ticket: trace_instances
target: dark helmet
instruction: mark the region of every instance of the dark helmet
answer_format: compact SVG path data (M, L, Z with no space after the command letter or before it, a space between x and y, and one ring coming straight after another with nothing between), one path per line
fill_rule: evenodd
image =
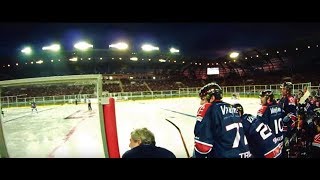
M293 88L293 84L290 82L283 82L285 83L281 84L280 88L285 88L289 91L291 91Z
M314 97L318 94L317 93L316 91L312 91L311 94L312 97Z
M222 100L222 96L223 94L222 89L218 84L214 83L210 83L206 85L201 88L199 92L199 96L202 97L207 97L205 98L209 101L212 96L214 95L216 99L220 100L221 98Z
M242 105L238 103L234 104L233 107L237 109L241 116L242 114L243 116L244 111Z
M313 110L316 117L317 115L320 119L320 108L316 108Z
M306 112L305 111L306 104L299 104L297 108L297 109L296 113L299 115L305 115Z
M263 90L265 91L261 91L259 95L259 97L265 97L266 95L267 99L269 96L272 101L274 98L273 92L270 90Z
M314 125L316 125L320 126L320 108L317 108L313 111L315 112L315 116L313 117L313 121Z

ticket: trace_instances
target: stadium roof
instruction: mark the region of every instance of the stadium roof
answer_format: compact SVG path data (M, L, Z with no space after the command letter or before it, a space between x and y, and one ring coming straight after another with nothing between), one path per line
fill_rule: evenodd
M231 51L249 51L253 49L263 49L273 47L278 47L283 44L297 40L302 40L306 37L310 37L317 36L320 31L320 23L0 23L0 30L1 42L0 46L1 56L15 57L25 45L29 45L40 52L42 47L57 41L66 50L72 50L74 44L80 40L86 40L92 43L94 48L99 49L108 48L109 44L122 40L127 41L133 51L140 51L142 43L152 43L159 47L161 51L168 51L172 47L178 48L184 56L215 58L221 57L227 54Z

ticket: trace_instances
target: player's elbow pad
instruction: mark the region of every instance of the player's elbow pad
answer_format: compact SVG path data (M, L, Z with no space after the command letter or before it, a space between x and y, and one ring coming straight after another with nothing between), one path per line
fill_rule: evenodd
M286 123L292 120L291 119L288 115L284 117L283 122Z
M296 121L297 120L297 116L295 116L295 115L290 113L289 115L288 113L288 115L292 121Z
M195 149L198 153L203 154L207 154L211 151L213 146L210 144L209 144L202 142L196 141L195 144Z
M297 119L297 118L294 114L290 113L288 115L284 117L283 122L286 123L291 121L295 122Z

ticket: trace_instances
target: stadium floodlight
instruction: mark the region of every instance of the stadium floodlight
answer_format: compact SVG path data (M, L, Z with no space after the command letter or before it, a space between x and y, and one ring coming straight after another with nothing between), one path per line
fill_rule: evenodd
M138 61L138 58L136 57L131 57L130 60L133 61Z
M46 46L42 47L42 50L46 50L55 51L55 52L60 50L60 45L58 44L53 44L49 46Z
M32 49L30 47L26 47L20 51L23 53L29 55L32 53Z
M82 51L88 50L89 48L93 48L93 45L83 41L81 42L79 42L74 45L74 48L78 49Z
M141 47L143 51L148 51L159 50L159 47L156 47L149 44L144 44L146 45L142 45Z
M36 64L42 64L43 62L43 60L38 60L40 61L36 61Z
M179 50L174 48L170 48L170 52L173 53L179 53Z
M239 53L237 52L233 52L230 54L230 58L237 58L239 55Z
M74 58L70 58L69 61L73 61L74 62L78 61L77 57L72 57Z
M128 44L123 42L119 42L119 43L109 45L109 48L115 48L119 50L124 50L128 49Z

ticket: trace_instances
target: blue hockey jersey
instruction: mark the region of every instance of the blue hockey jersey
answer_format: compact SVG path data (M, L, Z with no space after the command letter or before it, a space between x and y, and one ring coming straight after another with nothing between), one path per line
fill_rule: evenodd
M242 121L243 127L249 145L250 151L252 154L254 158L275 158L280 157L282 149L282 146L278 143L277 139L268 125L264 124L261 120L262 119L258 119L250 114L245 114L241 117Z
M283 127L283 119L286 115L284 111L280 106L275 103L270 103L272 104L264 105L258 110L257 117L260 121L269 126L273 133L277 139L278 142L282 147L284 138Z
M240 117L236 108L229 104L221 101L215 101L208 107L202 119L197 117L198 121L196 123L194 131L195 135L195 146L194 157L199 158L250 158L251 154L249 148L244 132Z

